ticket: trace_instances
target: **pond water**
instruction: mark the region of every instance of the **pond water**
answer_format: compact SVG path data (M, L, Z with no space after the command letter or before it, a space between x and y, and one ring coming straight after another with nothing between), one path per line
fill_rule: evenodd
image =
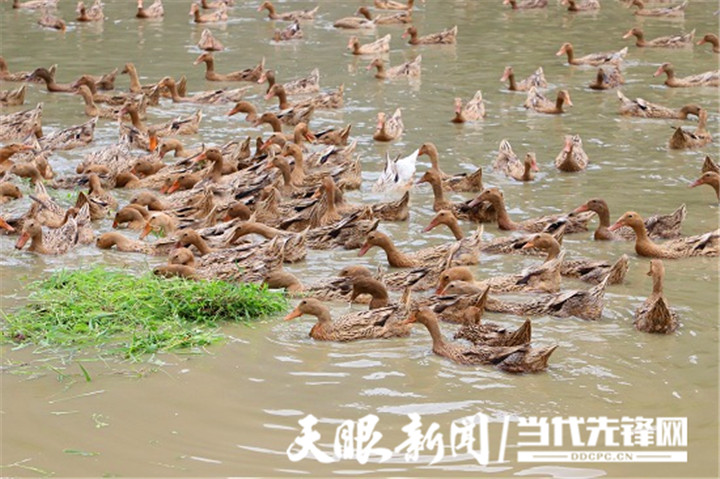
M666 297L681 317L682 326L672 336L645 335L632 328L633 312L651 290L647 260L635 256L631 243L601 243L587 233L565 237L567 257L615 258L625 252L631 256L626 283L609 288L603 319L597 322L541 317L534 319L534 344L559 344L546 374L511 376L494 369L461 367L430 353L430 337L419 326L408 339L339 344L315 342L306 335L315 319L307 316L289 323L276 318L251 326L226 326L230 340L200 355L164 354L139 365L115 360L83 362L93 381L86 382L76 361L89 355L60 356L29 347L2 346L2 474L16 476L51 474L58 476L403 475L590 477L706 477L718 475L718 259L666 260ZM688 189L707 153L717 159L716 145L697 151L668 151L667 142L677 122L619 117L616 93L588 90L595 69L569 66L554 54L563 42L572 41L579 55L627 47L624 94L671 106L698 102L710 111L710 130L718 135L718 92L716 88L667 89L653 73L661 62L672 61L680 76L717 69L719 57L706 46L677 50L637 48L621 35L634 26L642 26L648 38L696 29L696 38L718 30L717 1L692 0L683 21L634 17L619 1L605 0L598 14L569 14L553 0L545 11L511 12L498 1L426 1L412 14L421 34L459 25L458 46L410 48L401 39L402 27L382 27L373 35L361 34L362 41L392 33L390 60L395 65L422 53L422 80L416 85L378 82L365 68L370 59L351 56L346 49L349 33L331 28L335 19L353 14L360 1L279 2L279 11L320 6L316 22L304 25L305 39L287 46L269 42L276 24L257 12L259 1L238 1L227 24L209 27L228 50L216 55L216 69L222 73L255 65L262 56L281 81L305 75L317 65L323 89L345 84L345 108L315 113L311 129L352 123L363 167L363 189L347 195L352 200L370 202L388 199L370 189L382 168L385 152L407 154L427 140L439 148L441 167L447 172L472 171L482 165L485 184L502 188L514 219L569 211L595 196L607 199L613 221L629 209L644 215L671 212L681 204L688 205L683 234L703 233L718 228L718 207L710 188ZM400 454L384 463L359 464L352 459L324 465L310 458L291 463L285 451L300 432L298 421L310 413L318 418L322 449L329 452L336 427L344 420L377 414L382 446L391 448L403 442L409 412L422 413L424 427L436 421L448 440L451 421L481 412L492 416L495 426L502 416L688 417L688 464L631 463L517 463L515 447L508 450L505 462L482 466L471 455L451 456L429 466L434 452L424 451L417 462L405 462ZM58 64L57 81L68 82L83 73L102 73L134 61L144 82L187 74L190 92L218 87L204 81L202 66L193 66L202 27L189 22L187 1L168 0L163 21L137 21L133 2L109 1L105 3L106 20L101 26L70 23L65 34L39 28L35 15L0 4L0 50L13 71ZM55 258L14 251L15 237L0 236L3 312L22 304L27 283L58 269L107 264L144 272L163 260L84 247ZM543 65L552 92L567 87L575 105L563 116L529 114L522 106L525 94L508 92L498 80L507 64L522 78ZM450 240L446 231L421 232L432 216L432 193L426 186L413 188L410 221L380 225L402 248L413 250ZM384 255L376 249L359 259L356 251L310 251L306 262L286 267L308 283L336 272L346 264L384 265ZM268 133L235 117L226 118L227 106L205 106L200 134L186 140L189 147ZM49 93L31 84L25 106L43 102L46 132L85 121L79 96ZM535 150L541 170L535 183L521 184L492 171L491 164L504 137L519 155ZM70 173L87 152L117 140L116 123L100 119L94 143L87 148L55 153L50 161L58 177ZM569 133L580 133L592 164L585 173L562 174L552 164ZM469 98L482 88L488 114L480 124L459 126L450 123L454 97ZM371 141L377 111L390 112L402 106L406 133L390 146ZM477 278L517 271L538 261L533 257L487 256L474 268ZM191 112L195 107L166 104L149 112L152 122ZM265 89L256 85L248 98L262 110L277 105L262 98ZM1 208L8 217L28 209L28 196ZM489 313L488 320L517 327L523 318ZM74 18L74 5L64 0L59 9L66 21ZM53 191L65 206L75 200L72 191ZM494 225L485 225L485 238L505 235ZM96 224L98 232L111 230L110 220ZM118 89L128 88L127 77L118 77ZM348 305L336 304L333 313L344 313ZM564 279L565 288L586 286ZM122 204L133 193L117 192ZM469 198L471 194L452 194L453 199Z

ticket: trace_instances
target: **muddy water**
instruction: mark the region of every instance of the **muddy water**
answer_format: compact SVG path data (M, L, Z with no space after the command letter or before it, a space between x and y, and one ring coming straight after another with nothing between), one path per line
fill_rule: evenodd
M546 374L510 377L490 368L462 368L430 354L430 338L420 327L406 340L325 345L306 338L313 319L306 317L288 324L275 319L249 327L226 327L232 339L199 355L161 355L141 365L115 361L83 363L93 380L85 383L76 361L85 355L59 356L36 349L3 347L2 430L4 475L119 476L345 475L538 475L562 477L717 476L718 332L718 263L711 259L667 261L666 296L682 317L682 327L673 336L659 337L635 332L631 315L651 289L647 260L635 257L630 244L599 244L585 234L565 238L569 257L615 258L624 252L632 256L626 284L610 287L603 319L595 323L541 317L534 320L534 343L560 345ZM680 76L717 68L718 57L707 48L676 50L639 50L620 36L634 25L641 25L649 38L695 28L698 36L717 29L716 2L693 0L684 21L636 19L616 1L606 0L599 14L570 15L553 3L547 11L512 13L496 2L430 0L413 14L422 34L457 24L460 32L457 47L411 49L400 42L400 28L384 27L377 34L393 33L391 63L396 64L423 53L422 83L378 83L364 68L369 61L346 54L347 33L332 30L332 20L353 13L358 2L321 1L319 19L306 27L306 39L295 45L276 45L267 41L275 26L254 12L259 2L238 2L227 25L211 28L229 50L216 56L219 72L253 66L263 55L282 80L303 75L318 65L325 89L345 83L346 107L339 112L317 112L312 128L352 123L362 159L364 188L349 198L371 202L385 198L370 191L386 152L407 154L428 139L437 144L445 172L470 171L483 165L486 184L503 188L512 216L522 218L569 210L598 195L608 200L613 220L631 208L645 215L670 212L684 202L689 209L683 232L695 235L718 227L718 208L710 188L686 189L697 175L705 153L717 155L716 146L700 151L668 151L666 147L674 122L619 118L615 93L586 89L594 74L590 69L569 66L553 55L564 41L573 41L578 54L629 47L624 94L674 106L697 101L710 111L710 129L717 133L717 89L667 89L652 74L661 62L673 61ZM471 456L450 457L428 467L433 451L423 452L418 463L406 463L400 454L385 463L361 465L351 459L328 465L309 459L291 463L284 452L299 433L298 420L311 413L318 418L322 450L329 451L339 421L376 413L384 439L377 445L392 448L403 442L408 412L422 413L425 426L437 421L448 442L451 421L480 412L493 416L687 416L689 464L532 464L516 462L516 447L508 450L505 462L482 467ZM11 10L7 1L0 8L0 49L14 71L58 63L58 81L70 81L82 73L101 73L133 61L146 83L167 75L187 74L191 91L217 87L205 82L200 67L192 67L201 28L187 22L187 2L168 1L163 22L136 22L130 2L106 2L107 21L100 26L70 24L66 34L40 30L31 14ZM159 260L83 247L63 257L42 257L13 250L13 238L0 237L3 311L22 303L24 284L53 270L105 263L144 272ZM567 87L575 105L566 116L553 117L527 113L521 106L525 96L506 91L498 81L505 65L512 65L520 77L543 65L552 90ZM430 189L415 189L410 222L381 225L404 249L415 249L449 240L445 231L420 234L432 215ZM537 182L522 185L492 172L489 166L502 138L508 138L518 154L535 150L541 169ZM353 262L373 267L385 261L375 249L363 259L351 251L310 252L306 262L289 268L308 283ZM205 107L201 133L187 142L213 144L268 132L224 116L228 107ZM47 93L32 85L27 104L44 101L47 131L85 121L78 97ZM592 163L587 173L559 174L551 165L567 133L580 133ZM376 113L403 107L407 134L393 145L375 145L370 139ZM481 87L489 115L479 126L449 124L454 96L468 97ZM58 175L70 173L86 151L116 141L116 125L101 119L91 148L58 153L50 160ZM480 277L519 270L537 260L504 256L483 258L475 273ZM190 106L152 109L155 122L193 111ZM29 207L27 198L1 209L10 216ZM522 318L490 314L490 320L517 327ZM310 7L309 2L285 2L281 10ZM72 19L74 6L61 1L63 18ZM259 86L250 100L265 109ZM499 235L495 226L486 225L487 238ZM56 195L67 205L70 192L59 191ZM337 304L333 311L340 315L348 306ZM111 229L108 221L98 224L99 231ZM127 88L127 79L119 77L118 88ZM567 280L565 287L585 287Z

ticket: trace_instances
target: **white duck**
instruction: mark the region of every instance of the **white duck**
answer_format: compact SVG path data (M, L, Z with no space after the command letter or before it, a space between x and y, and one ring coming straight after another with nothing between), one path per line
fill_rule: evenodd
M378 179L374 187L374 191L386 191L396 189L407 189L412 186L413 180L416 170L416 164L420 149L416 149L409 155L403 158L396 157L393 161L386 152L386 162L384 170Z

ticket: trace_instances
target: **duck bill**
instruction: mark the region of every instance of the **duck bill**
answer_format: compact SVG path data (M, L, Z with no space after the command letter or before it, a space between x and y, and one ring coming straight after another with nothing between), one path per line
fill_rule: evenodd
M403 320L403 324L412 324L416 322L417 320L416 313L412 312L410 315L404 322Z
M436 288L435 293L436 295L440 295L444 294L446 286L445 285L441 285Z
M265 100L269 100L275 95L271 92L268 92L264 97Z
M112 222L112 227L113 229L117 229L119 227L119 223L117 219L114 219L113 224Z
M655 72L653 75L655 77L656 77L662 74L664 70L662 66L662 64Z
M703 38L699 40L696 44L698 45L702 45L706 43L706 40Z
M170 194L176 191L180 188L180 185L179 180L175 180L173 184L167 189L167 194Z
M589 211L587 204L584 204L573 210L573 213L580 213Z
M223 222L232 221L233 219L230 213L226 213L224 217L222 219Z
M558 56L560 56L566 53L566 51L564 47L561 47L556 53L555 55Z
M704 182L701 177L700 179L698 179L688 186L691 188L693 188L704 184Z
M285 321L289 321L298 317L302 316L302 312L300 311L298 307L297 307L282 319Z
M477 206L482 203L482 200L478 197L477 197L468 204L469 209L470 208L473 208Z
M406 38L410 35L409 34L406 30L401 36L401 38L405 39Z
M307 141L313 142L317 140L317 137L312 133L308 131L308 132L305 133L304 136Z
M521 249L524 250L530 249L535 247L533 241L529 241L523 245Z
M168 194L168 189L170 188L166 185L163 185L159 191L162 194Z
M18 240L15 246L16 249L22 249L30 238L30 234L27 232L23 232L19 239Z
M241 109L237 106L234 106L227 114L227 116L233 116L239 112L240 110Z
M534 159L531 164L531 170L535 172L539 172L540 171L536 161Z
M574 106L571 100L569 94L566 98L566 104L569 106Z
M260 76L258 80L257 81L258 84L261 84L267 81L267 76L265 72L263 72Z
M625 34L624 34L622 38L625 39L626 39L632 36L632 30L629 31Z
M195 162L199 162L205 160L207 157L206 152L203 152L199 154L191 161Z
M504 82L508 80L509 78L510 73L509 70L506 69L503 74L499 81Z
M316 199L321 197L322 193L322 189L320 188L318 188L313 194L311 197L311 199Z
M158 144L158 139L156 135L152 135L149 139L149 148L148 148L150 152L154 152L157 148Z
M202 62L202 56L199 56L193 63L193 65L197 65Z
M371 247L371 246L368 242L364 243L359 252L358 255L360 257L364 256L369 250Z
M152 229L152 227L150 223L148 222L147 221L139 237L139 239L143 239L148 235L149 235Z
M15 230L12 226L7 223L3 218L0 218L0 228L4 229L10 232L14 232Z
M433 219L423 230L423 232L428 232L435 228L437 225L438 227L438 223L436 219Z
M609 227L608 230L610 231L614 231L624 226L625 226L623 222L619 221Z

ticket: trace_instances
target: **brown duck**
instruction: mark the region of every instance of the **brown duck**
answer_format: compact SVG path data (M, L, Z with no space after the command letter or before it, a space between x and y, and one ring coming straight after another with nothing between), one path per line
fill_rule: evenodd
M633 240L635 236L634 232L629 227L620 229L613 231L609 231L610 223L610 215L609 208L605 200L599 198L595 198L590 200L573 211L573 214L591 211L597 214L599 219L599 225L594 234L594 240ZM682 223L686 216L686 208L684 204L670 214L662 215L654 215L648 218L645 222L646 231L651 238L675 238L679 236Z
M665 270L661 259L652 259L650 262L650 268L647 275L652 277L653 281L653 289L651 294L639 308L635 312L634 327L639 330L650 333L669 334L675 331L678 326L678 322L677 313L670 308L663 294L663 282Z

